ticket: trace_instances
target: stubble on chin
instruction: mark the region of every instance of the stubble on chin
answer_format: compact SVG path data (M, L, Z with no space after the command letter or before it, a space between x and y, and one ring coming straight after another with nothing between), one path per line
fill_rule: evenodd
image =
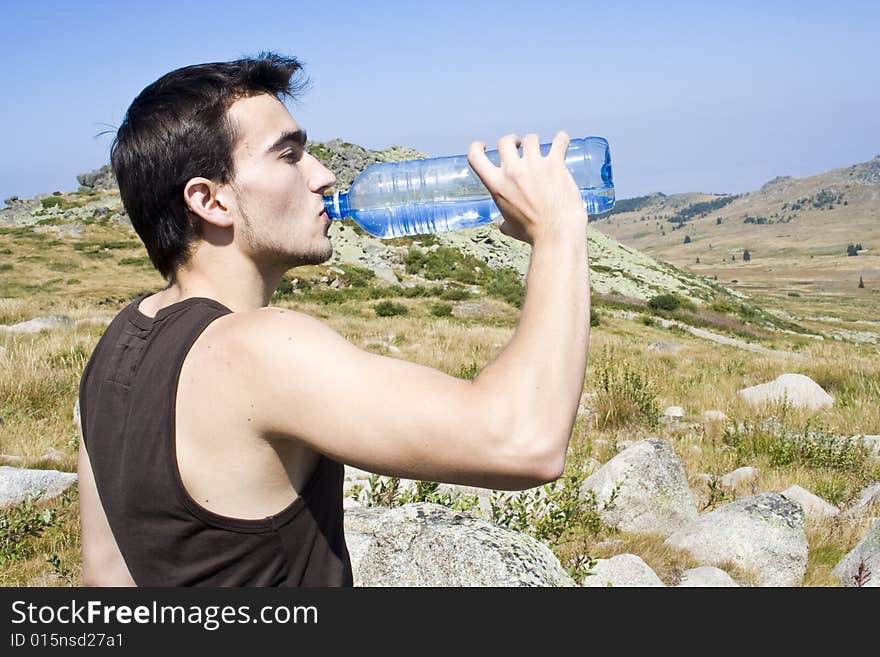
M322 239L313 241L304 246L295 239L293 246L275 242L261 244L258 238L249 212L239 197L238 204L242 219L242 235L243 241L247 248L261 260L270 260L282 264L288 269L299 266L321 264L330 260L333 254L333 244L325 234Z

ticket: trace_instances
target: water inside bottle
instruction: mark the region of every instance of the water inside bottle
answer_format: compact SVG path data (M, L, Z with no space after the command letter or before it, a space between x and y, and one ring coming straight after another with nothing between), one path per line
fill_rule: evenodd
M352 209L347 213L365 230L375 236L386 239L419 234L437 233L475 227L498 220L502 216L493 200L489 197L479 199L464 199L392 205L371 209ZM586 188L581 190L585 203L585 208L588 214L596 214L612 209L614 202L614 188L610 185L603 188Z

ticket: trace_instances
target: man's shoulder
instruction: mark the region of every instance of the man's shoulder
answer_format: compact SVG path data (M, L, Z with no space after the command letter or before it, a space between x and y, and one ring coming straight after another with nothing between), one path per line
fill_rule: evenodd
M265 352L272 353L282 347L287 347L294 338L312 337L317 338L322 335L335 334L334 330L319 320L305 313L276 307L265 307L257 309L230 313L216 318L203 334L201 349L223 349L240 357L248 355L255 356Z

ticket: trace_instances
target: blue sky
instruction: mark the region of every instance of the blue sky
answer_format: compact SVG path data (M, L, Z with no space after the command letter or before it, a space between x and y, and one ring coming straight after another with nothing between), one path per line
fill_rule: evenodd
M880 28L880 2L831 2L626 2L390 2L201 2L0 2L0 90L0 199L78 188L74 175L107 164L112 135L95 136L120 122L128 105L141 89L171 69L195 63L228 60L270 49L302 59L313 85L305 97L288 105L313 141L338 137L373 149L403 144L436 156L463 153L475 138L493 143L505 133L537 132L545 142L560 128L574 136L601 135L610 140L618 198L654 192L744 192L778 175L804 176L866 160L880 153L880 80L876 44Z

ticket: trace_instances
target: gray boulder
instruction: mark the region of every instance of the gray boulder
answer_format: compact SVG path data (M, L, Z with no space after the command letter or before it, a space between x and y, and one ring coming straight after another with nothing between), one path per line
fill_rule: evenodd
M794 586L800 583L806 571L808 547L804 530L805 514L799 503L777 493L762 493L721 507L700 517L693 525L670 536L665 542L670 546L688 551L704 565L719 565L730 562L755 573L758 584L762 586Z
M675 354L681 351L684 347L678 344L674 343L660 341L649 344L649 349L661 353Z
M45 491L39 499L44 500L56 497L77 481L77 473L70 473L53 470L38 470L18 468L9 466L0 466L0 507L19 503L30 497L36 497L41 491Z
M783 495L801 504L807 517L816 519L832 517L839 513L839 509L818 496L797 485L793 485L781 492Z
M77 180L82 187L91 190L113 190L118 189L117 181L110 165L108 164L96 170L86 173L76 175Z
M703 566L685 571L682 575L681 580L677 587L696 587L709 588L732 587L740 587L727 572L718 568L710 566Z
M860 493L858 498L841 513L841 517L852 518L867 515L876 511L880 514L880 482L876 482L863 489Z
M4 331L10 333L37 333L41 331L56 328L62 326L68 326L72 325L72 321L69 317L62 315L49 315L10 325L0 325L0 331Z
M582 486L582 497L593 491L601 508L610 497L614 488L622 482L618 495L612 507L601 512L603 522L624 531L639 532L655 532L668 535L687 526L697 519L698 513L681 463L669 442L654 437L634 443L603 465L600 469L585 480Z
M377 507L348 509L345 514L345 535L353 569L355 586L400 586L471 587L574 586L573 582L550 549L538 541L524 534L496 526L475 517L432 504L411 504L395 508Z
M620 554L608 559L598 559L590 575L585 578L582 587L664 587L665 585L651 568L637 555L629 554Z
M880 518L876 518L867 533L857 545L832 569L832 574L838 578L844 587L880 587Z
M835 399L810 378L801 374L786 373L771 382L742 389L737 394L750 404L757 405L778 402L785 400L794 407L816 410L833 406Z
M752 481L758 477L759 473L757 468L747 466L738 468L720 478L720 481L723 486L730 488L735 488L740 485Z
M707 422L723 422L727 420L728 416L723 412L719 410L715 409L710 409L704 411L702 415L703 420Z

